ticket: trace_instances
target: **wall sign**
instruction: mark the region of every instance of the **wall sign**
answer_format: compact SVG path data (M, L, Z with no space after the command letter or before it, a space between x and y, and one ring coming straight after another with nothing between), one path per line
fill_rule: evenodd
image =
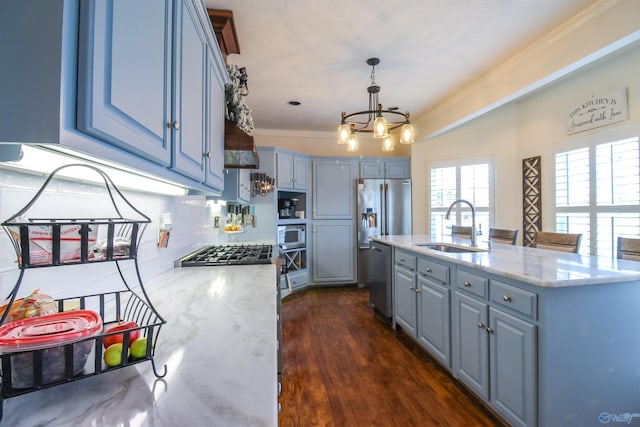
M628 119L628 108L626 87L605 95L595 96L571 107L567 113L566 122L567 134L572 134L622 121Z

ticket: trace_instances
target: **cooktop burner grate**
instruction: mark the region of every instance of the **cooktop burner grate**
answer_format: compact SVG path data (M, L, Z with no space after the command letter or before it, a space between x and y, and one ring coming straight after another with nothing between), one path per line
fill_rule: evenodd
M191 266L206 266L237 265L266 264L271 263L272 253L273 248L269 245L212 245L187 256L181 260L181 265L186 267Z

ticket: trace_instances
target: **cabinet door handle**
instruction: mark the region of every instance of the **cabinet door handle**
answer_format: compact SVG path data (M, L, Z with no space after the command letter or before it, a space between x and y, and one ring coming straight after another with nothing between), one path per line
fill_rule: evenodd
M484 323L480 322L478 322L477 326L479 327L477 328L483 329L485 327Z
M504 301L507 302L511 302L512 300L511 296L507 295L504 295L503 298Z
M205 152L204 154L203 152L203 157L205 157L209 159L211 159L212 155L211 152Z
M427 267L425 271L428 273L432 273L432 269L429 267Z
M415 288L416 293L421 293L421 290L419 286Z
M401 263L404 263L405 261L404 257L403 259L402 257L400 260Z
M172 128L179 131L180 125L178 121L174 121L172 122L168 122L167 125L168 128Z
M412 291L415 291L417 289L413 287L410 287L411 292Z
M468 287L467 288L471 287L471 283L467 281L464 282L464 287Z
M493 334L494 332L494 331L491 327L487 327L486 330L489 334Z

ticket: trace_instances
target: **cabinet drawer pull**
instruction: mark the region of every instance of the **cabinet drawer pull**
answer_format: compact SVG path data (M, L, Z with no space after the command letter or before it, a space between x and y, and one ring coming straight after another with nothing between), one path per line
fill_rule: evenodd
M432 269L429 267L427 267L426 270L427 273L432 273Z
M487 326L486 330L489 334L493 334L494 332L494 330L492 328L488 327Z
M401 263L404 263L405 261L404 257L403 259L402 257L400 260Z
M172 128L179 131L180 125L178 121L173 121L175 122L168 122L167 125L168 128Z
M503 298L504 301L506 302L510 302L512 301L512 297L508 295L504 295Z
M477 326L479 327L477 328L483 329L485 327L484 323L480 322L478 322Z
M464 287L468 287L467 288L471 287L471 283L467 281L464 282Z

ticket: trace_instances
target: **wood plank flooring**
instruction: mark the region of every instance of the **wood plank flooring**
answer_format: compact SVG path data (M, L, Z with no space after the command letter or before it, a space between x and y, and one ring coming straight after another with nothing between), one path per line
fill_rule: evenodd
M492 426L504 425L409 338L385 325L374 316L369 304L368 289L342 288L314 288L290 295L283 300L282 314L283 318L284 364L279 425L287 427L310 426Z

